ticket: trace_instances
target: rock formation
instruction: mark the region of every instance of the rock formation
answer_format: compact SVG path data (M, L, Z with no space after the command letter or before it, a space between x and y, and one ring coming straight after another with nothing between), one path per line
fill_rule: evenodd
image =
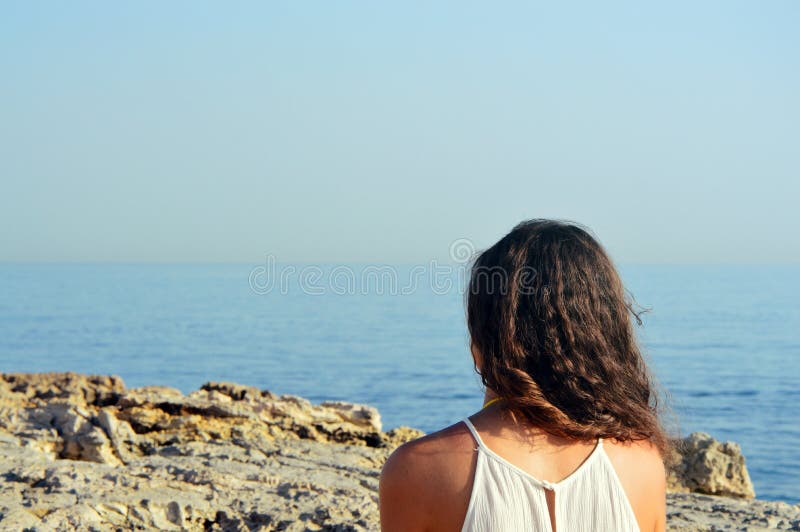
M668 486L671 492L691 492L751 499L755 497L755 492L745 464L745 459L738 444L731 442L719 442L707 434L696 432L677 442L676 444L668 479Z
M209 383L187 396L167 386L126 389L120 378L64 374L0 374L0 528L7 530L111 530L126 529L182 530L378 530L377 486L380 469L388 454L398 445L423 434L405 426L383 433L379 413L372 407L336 402L314 405L304 399L228 383ZM680 493L669 496L669 520L673 530L722 530L782 528L800 530L800 508L785 504ZM752 488L738 446L718 443L706 435L694 434L684 441L669 480L672 490L752 497Z

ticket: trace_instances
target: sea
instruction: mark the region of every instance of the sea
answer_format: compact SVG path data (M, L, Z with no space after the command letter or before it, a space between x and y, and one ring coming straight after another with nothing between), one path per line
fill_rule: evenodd
M385 430L402 424L434 432L480 409L483 393L469 353L464 308L464 268L444 265L276 264L268 260L258 264L142 264L136 263L0 264L0 372L70 371L120 375L128 386L168 385L189 393L207 381L233 381L284 394L301 395L313 401L338 400L370 404L380 409ZM683 434L699 430L741 444L758 498L800 503L800 265L623 265L620 269L627 289L646 312L638 329L643 350L666 397L671 427Z

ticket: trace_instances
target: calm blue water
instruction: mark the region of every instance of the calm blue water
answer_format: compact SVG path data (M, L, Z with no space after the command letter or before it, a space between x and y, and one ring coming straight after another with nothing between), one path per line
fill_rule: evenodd
M320 400L339 399L376 405L382 413L385 428L406 424L430 431L447 425L480 408L482 393L468 354L462 295L457 287L440 294L424 283L409 294L376 293L340 295L326 289L322 295L305 294L296 283L260 296L251 289L248 279L254 265L0 264L0 369L4 371L71 371L119 374L129 386L164 384L189 392L208 380L229 380ZM800 266L641 266L622 268L625 281L641 305L651 308L642 331L643 342L662 385L669 391L682 432L700 430L741 443L759 497L800 502L800 413Z

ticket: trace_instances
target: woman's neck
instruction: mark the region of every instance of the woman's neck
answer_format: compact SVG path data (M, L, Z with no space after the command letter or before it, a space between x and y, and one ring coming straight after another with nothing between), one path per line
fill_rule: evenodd
M487 388L485 392L484 400L483 404L485 404L499 397L498 393L497 395L493 390Z

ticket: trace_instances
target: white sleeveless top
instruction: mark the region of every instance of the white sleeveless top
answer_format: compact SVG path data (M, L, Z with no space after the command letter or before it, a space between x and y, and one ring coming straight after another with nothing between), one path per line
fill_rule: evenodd
M499 456L485 445L470 420L466 417L464 421L477 443L478 455L472 490L462 532L491 532L552 531L545 489L555 492L555 523L557 532L640 532L633 510L610 460L604 450L601 438L590 456L572 473L564 479L555 483L540 480Z

